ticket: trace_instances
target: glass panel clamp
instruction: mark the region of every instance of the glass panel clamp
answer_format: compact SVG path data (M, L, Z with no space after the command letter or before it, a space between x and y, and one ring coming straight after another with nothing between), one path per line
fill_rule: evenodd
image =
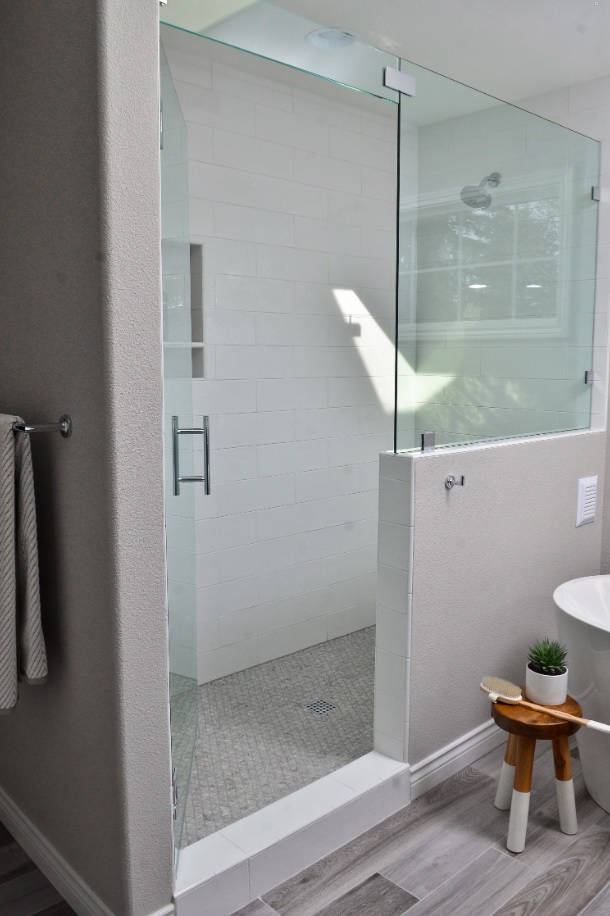
M416 96L416 81L414 77L397 69L389 67L384 67L384 86L395 90L405 95L412 97Z
M421 451L425 452L434 450L435 446L435 432L430 431L421 433Z
M591 386L594 382L599 380L598 376L596 372L592 370L585 371L584 383Z

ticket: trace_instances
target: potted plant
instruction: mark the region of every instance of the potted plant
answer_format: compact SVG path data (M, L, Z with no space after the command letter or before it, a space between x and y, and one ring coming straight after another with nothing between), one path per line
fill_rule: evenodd
M565 664L567 649L556 640L545 638L533 642L529 648L528 664L526 670L526 694L528 699L541 705L558 706L564 703L567 695L568 669Z

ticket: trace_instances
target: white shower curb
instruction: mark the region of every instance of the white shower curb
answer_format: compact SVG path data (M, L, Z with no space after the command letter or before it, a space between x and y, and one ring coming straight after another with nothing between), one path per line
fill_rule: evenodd
M410 800L410 766L375 752L371 752L346 766L251 815L181 850L178 862L175 898L177 916L228 916L406 806Z

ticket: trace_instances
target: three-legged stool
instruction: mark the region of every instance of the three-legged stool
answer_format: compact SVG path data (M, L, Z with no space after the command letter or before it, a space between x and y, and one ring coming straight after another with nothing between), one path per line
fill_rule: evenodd
M561 720L525 707L500 703L492 703L492 715L497 725L509 734L502 770L494 804L500 810L510 810L510 815L507 848L515 854L524 850L526 837L535 748L537 740L552 740L560 828L563 833L576 834L577 824L568 737L580 728L579 724ZM580 705L572 698L568 696L565 703L555 708L579 717L583 714Z

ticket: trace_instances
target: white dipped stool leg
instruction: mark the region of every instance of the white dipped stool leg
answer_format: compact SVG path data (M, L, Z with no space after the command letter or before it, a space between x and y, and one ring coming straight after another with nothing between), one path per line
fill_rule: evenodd
M564 834L573 835L578 832L573 779L562 781L556 779L556 784L560 825L560 829Z
M514 789L512 795L507 847L511 851L516 853L524 851L527 828L534 756L536 743L535 739L519 736L517 740L517 750Z
M497 790L494 803L495 807L500 810L509 810L511 805L514 782L517 748L517 737L509 733L509 735Z
M568 737L561 737L553 740L553 750L560 828L563 833L570 835L577 834L577 820Z
M509 851L516 853L522 852L525 847L525 842L527 829L530 797L530 792L521 792L513 789L511 803L508 835L506 844Z

